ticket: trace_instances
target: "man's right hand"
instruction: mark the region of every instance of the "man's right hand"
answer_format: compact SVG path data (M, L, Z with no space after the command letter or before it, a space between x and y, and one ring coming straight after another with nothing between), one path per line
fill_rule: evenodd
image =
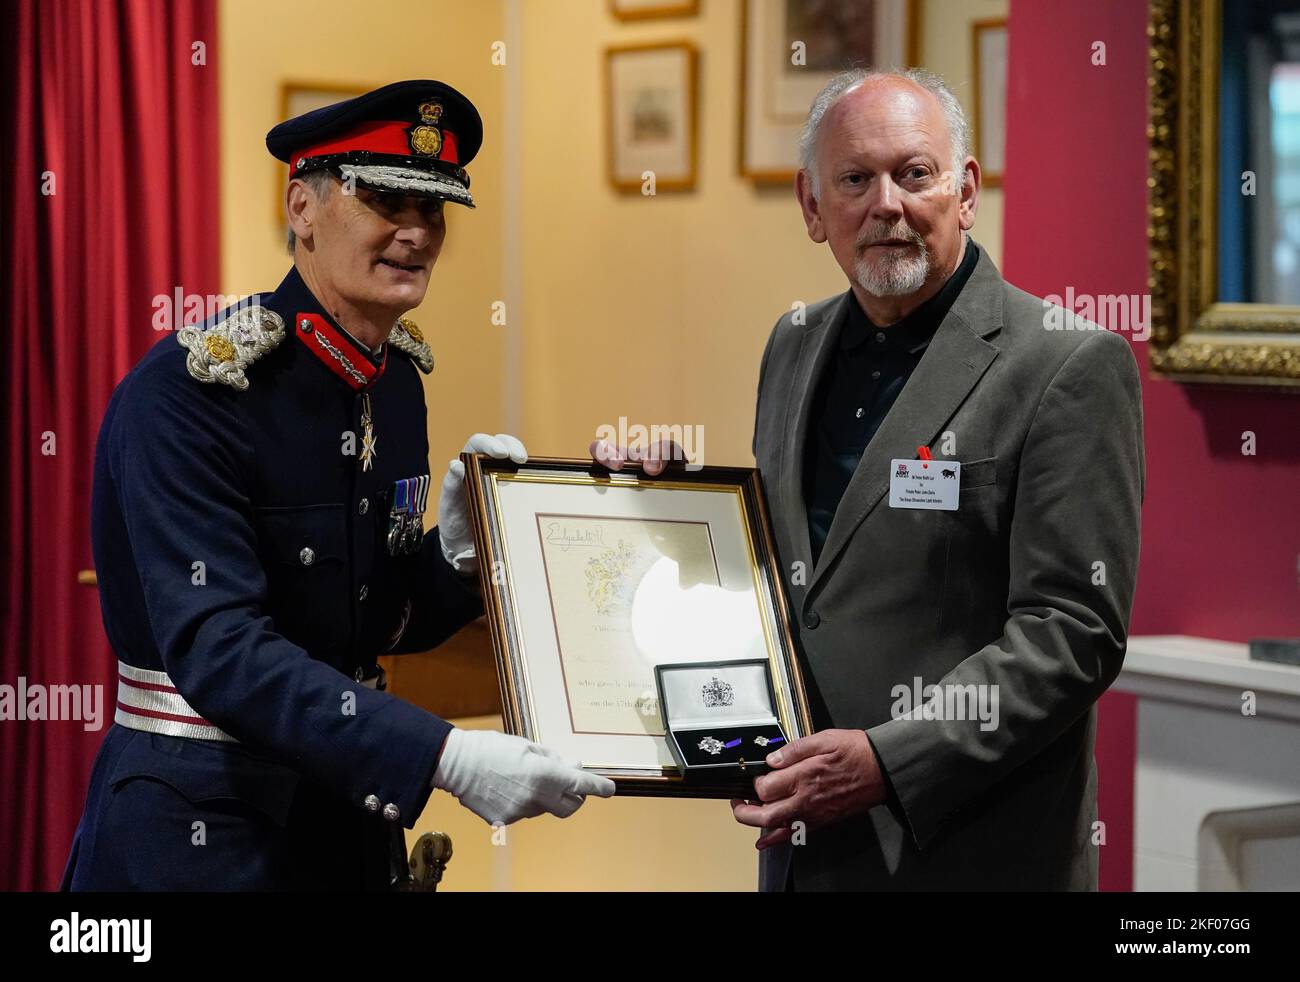
M583 804L587 795L612 796L616 787L610 779L583 770L578 764L568 762L555 751L519 737L488 730L464 730L457 728L448 733L434 776L433 785L452 794L466 807L489 823L506 825L547 812L562 818L571 815Z

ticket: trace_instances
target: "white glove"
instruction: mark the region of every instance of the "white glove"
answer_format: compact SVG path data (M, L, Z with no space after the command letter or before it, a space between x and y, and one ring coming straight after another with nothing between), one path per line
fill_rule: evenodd
M467 575L476 572L478 567L472 528L464 485L465 471L464 464L458 459L452 459L442 483L438 514L438 527L443 555L456 571ZM466 443L463 452L483 453L498 459L508 458L521 465L527 461L527 451L519 440L507 434L490 435L476 432Z
M507 824L547 812L562 818L569 816L583 804L586 795L613 796L616 787L610 779L582 770L578 764L567 761L554 751L519 737L488 730L464 730L457 728L448 733L434 776L433 785L454 795L460 803L491 824Z

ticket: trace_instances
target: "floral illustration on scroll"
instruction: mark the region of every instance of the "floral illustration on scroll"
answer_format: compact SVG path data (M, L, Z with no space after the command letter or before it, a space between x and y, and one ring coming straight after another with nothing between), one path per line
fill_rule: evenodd
M604 549L600 554L588 560L585 570L588 597L593 603L598 614L608 616L630 609L635 589L634 571L644 564L644 556L634 545L620 538L615 546Z

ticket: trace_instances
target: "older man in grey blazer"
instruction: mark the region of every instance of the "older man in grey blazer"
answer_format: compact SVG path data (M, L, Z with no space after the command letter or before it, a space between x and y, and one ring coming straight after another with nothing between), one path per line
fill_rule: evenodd
M827 245L849 280L849 291L780 317L763 354L753 448L767 493L796 626L816 731L767 757L775 770L755 781L756 800L731 802L736 821L761 829L760 886L765 889L1096 889L1101 824L1096 821L1095 702L1121 669L1134 588L1144 470L1139 376L1127 341L1010 286L971 237L981 179L960 105L937 75L912 71L838 75L814 101L805 129L796 192L811 239ZM624 451L593 445L595 459L617 468Z
M981 177L960 106L939 77L915 72L839 75L815 100L805 129L796 192L811 239L828 246L849 280L848 292L782 316L770 335L761 368L753 449L769 496L814 708L815 733L771 755L776 770L756 781L757 801L731 803L736 820L762 829L760 883L764 889L1095 889L1102 827L1096 820L1095 703L1122 667L1137 564L1144 471L1139 376L1127 341L1010 286L966 232L974 225Z

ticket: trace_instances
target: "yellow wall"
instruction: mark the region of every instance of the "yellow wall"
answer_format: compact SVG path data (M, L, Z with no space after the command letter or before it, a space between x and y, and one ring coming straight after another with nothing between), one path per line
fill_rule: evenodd
M602 423L703 424L709 463L749 465L754 392L763 344L775 319L797 300L812 302L848 286L827 249L809 242L790 190L757 190L736 174L739 16L736 0L703 0L700 17L623 24L610 17L605 0L476 0L472 3L374 0L386 13L377 21L357 22L355 4L329 0L306 5L224 0L221 6L224 291L246 292L273 287L289 264L269 203L279 176L261 142L277 115L279 82L287 78L377 85L400 78L433 76L451 82L475 100L485 120L485 148L471 167L478 210L453 214L448 242L432 283L439 294L414 315L432 341L438 365L427 384L432 469L437 473L470 431L512 428L536 455L580 455ZM753 889L756 883L755 833L735 824L725 801L593 800L569 820L539 819L512 825L499 845L488 827L445 795L435 794L411 837L435 827L452 834L456 851L443 889ZM603 71L606 45L685 38L701 54L697 190L649 197L617 195L606 182ZM948 77L963 100L968 91L970 19L1006 14L1006 0L929 0L923 5L921 62ZM975 236L1000 259L1001 200L995 191L982 200ZM506 328L490 325L491 303L508 299ZM491 63L491 44L508 39L504 68ZM499 718L458 721L468 727L500 727Z
M1010 0L928 0L923 6L921 45L924 66L943 75L962 104L971 123L975 125L973 96L975 85L973 75L971 25L973 21L1008 17ZM1002 256L1003 194L1001 188L986 188L981 192L976 224L971 233L1000 268Z
M828 253L809 241L790 189L758 190L737 175L739 6L731 2L704 2L699 17L625 25L604 14L580 16L594 6L589 0L558 0L545 4L525 4L525 147L544 146L560 131L570 152L539 154L527 162L523 211L525 323L525 418L532 445L557 453L583 453L597 426L625 416L633 423L703 425L707 463L749 465L755 389L760 356L773 322L797 300L810 302L845 288L844 277ZM607 183L604 147L604 49L607 45L686 38L699 48L699 147L696 191L645 196L615 193Z

